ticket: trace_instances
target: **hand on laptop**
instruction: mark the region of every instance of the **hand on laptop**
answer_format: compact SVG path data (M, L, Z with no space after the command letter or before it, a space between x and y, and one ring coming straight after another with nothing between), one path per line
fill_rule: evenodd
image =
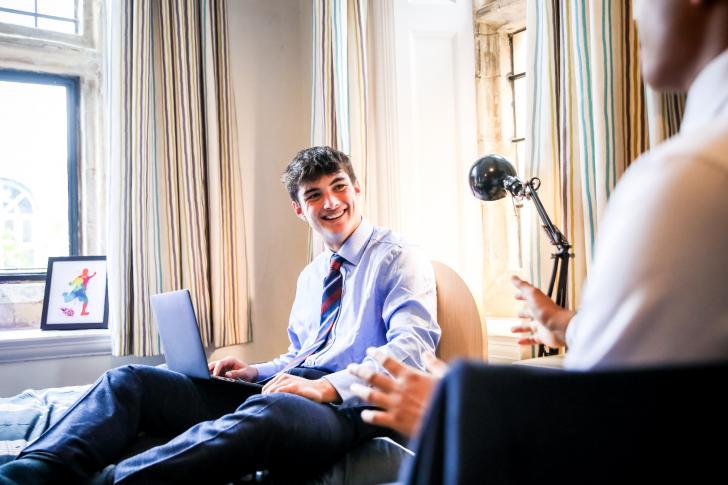
M228 357L215 361L208 362L208 367L212 375L244 380L250 382L255 382L258 376L258 370L254 367L250 366L243 362L233 357Z
M341 401L340 395L329 381L323 378L312 380L286 373L282 373L275 377L263 387L262 393L266 394L279 393L277 392L295 394L320 403L336 403Z

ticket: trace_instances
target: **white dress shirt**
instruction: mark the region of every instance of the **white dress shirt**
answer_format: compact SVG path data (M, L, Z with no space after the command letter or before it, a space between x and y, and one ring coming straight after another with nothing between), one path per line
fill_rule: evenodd
M621 179L610 200L600 229L594 263L587 282L580 308L567 329L566 367L576 369L713 362L728 360L728 50L703 68L689 90L685 116L679 134L637 159Z
M352 396L350 385L362 381L346 370L348 364L355 363L368 366L377 371L386 373L385 369L366 354L367 347L375 347L411 366L424 370L423 354L434 353L440 337L440 329L436 321L436 299L434 274L431 263L422 252L407 244L395 233L387 229L375 227L364 219L336 253L345 259L340 269L343 275L343 287L340 310L328 341L324 347L306 359L301 365L330 372L325 378L336 388L343 401ZM254 365L259 373L258 379L263 380L275 374L316 341L321 323L321 302L324 289L323 282L330 270L331 250L326 249L303 270L298 279L297 290L289 321L288 333L290 341L288 352L268 362Z

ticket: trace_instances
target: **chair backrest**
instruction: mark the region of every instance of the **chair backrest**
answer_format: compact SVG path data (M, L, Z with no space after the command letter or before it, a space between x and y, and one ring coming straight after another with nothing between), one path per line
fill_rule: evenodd
M439 358L448 361L458 357L462 358L487 359L487 345L484 345L486 334L485 327L481 324L481 320L477 306L473 297L465 282L453 269L441 262L433 261L432 265L435 273L437 296L437 318L442 331L442 335L436 353Z

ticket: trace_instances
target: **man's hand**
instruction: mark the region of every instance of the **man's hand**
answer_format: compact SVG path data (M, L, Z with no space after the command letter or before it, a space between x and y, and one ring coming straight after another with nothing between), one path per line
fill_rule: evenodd
M377 349L369 349L367 353L376 360L395 377L374 372L371 368L365 366L350 365L348 370L374 387L374 389L357 384L352 385L351 390L355 395L383 409L382 411L372 410L362 410L361 417L365 422L393 429L410 438L417 433L435 387L447 368L446 364L430 355L425 355L425 363L431 374L425 373L401 363L392 357Z
M518 340L518 344L525 345L543 344L553 348L564 347L566 329L574 313L559 306L537 288L516 276L512 276L512 283L519 290L515 298L525 302L524 308L517 314L520 318L533 321L534 325L530 324L512 327L511 331L515 333L531 333Z
M250 382L254 382L258 378L258 373L257 369L237 359L229 356L219 360L209 362L208 367L213 376L221 376L235 379L235 378Z
M289 393L298 395L320 403L335 403L341 401L340 395L329 381L324 378L311 380L289 374L284 373L279 375L263 386L262 394L283 393Z

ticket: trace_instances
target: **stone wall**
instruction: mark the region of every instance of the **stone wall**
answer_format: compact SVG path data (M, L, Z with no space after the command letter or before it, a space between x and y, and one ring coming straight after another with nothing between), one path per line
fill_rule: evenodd
M39 328L43 305L45 282L20 282L16 283L6 283L0 284L0 330L28 328Z

